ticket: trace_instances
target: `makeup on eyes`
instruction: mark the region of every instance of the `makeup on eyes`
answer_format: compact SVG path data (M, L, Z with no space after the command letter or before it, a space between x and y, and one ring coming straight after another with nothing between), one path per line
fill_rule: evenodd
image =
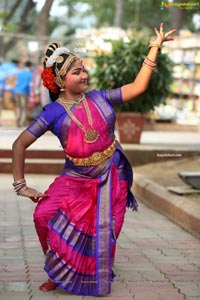
M72 74L75 74L82 71L86 73L88 73L84 67L82 68L77 68L73 70L72 69Z

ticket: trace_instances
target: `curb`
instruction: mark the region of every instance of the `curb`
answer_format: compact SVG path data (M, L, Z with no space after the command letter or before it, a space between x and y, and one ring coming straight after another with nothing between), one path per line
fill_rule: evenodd
M200 238L200 211L199 207L196 203L192 202L188 198L174 194L168 191L163 187L139 174L134 174L134 179L133 192L136 197L147 205L164 215L172 221L180 226L198 238Z

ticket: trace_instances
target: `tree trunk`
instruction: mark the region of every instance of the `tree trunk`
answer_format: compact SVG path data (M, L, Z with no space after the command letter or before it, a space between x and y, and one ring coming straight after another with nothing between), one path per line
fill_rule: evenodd
M36 3L31 0L27 0L27 2L21 14L21 16L19 25L18 32L26 32L29 28L32 25L28 23L28 16L30 11L35 7ZM4 54L16 45L19 39L18 37L12 37L14 38L10 38L7 42L4 42ZM17 8L17 3L19 4L21 1L18 0L12 8L12 15L10 11L10 15L9 19L7 17L7 21L9 20L15 12Z
M15 13L16 10L20 4L21 4L22 0L16 0L15 2L10 9L8 14L3 18L2 23L2 30L4 31L7 24L12 18ZM1 35L0 38L0 46L1 44L0 51L0 60L3 61L6 53L9 48L10 50L9 45L11 45L11 48L15 43L16 42L11 43L11 39L8 40L7 43L3 40L5 40L3 35ZM7 11L7 3L5 3L4 7ZM8 46L9 47L6 47L6 43ZM14 37L12 40L14 41Z
M36 35L47 35L48 31L48 21L50 13L51 8L54 1L55 0L46 0L44 5L41 11L35 20L36 31Z
M16 10L20 4L21 4L22 0L16 0L16 1L12 7L11 8L9 12L3 20L3 26L5 26L13 16Z
M122 18L123 12L124 0L115 0L116 6L115 14L114 25L116 27L122 27Z
M24 10L22 12L21 17L21 21L19 27L19 32L25 32L29 29L32 24L31 25L29 21L28 23L28 20L29 12L35 7L36 3L32 0L28 0L25 7L24 6Z
M182 9L180 9L176 7L172 7L168 10L170 10L171 16L171 26L172 28L176 28L177 31L177 35L182 27L184 19L184 10Z

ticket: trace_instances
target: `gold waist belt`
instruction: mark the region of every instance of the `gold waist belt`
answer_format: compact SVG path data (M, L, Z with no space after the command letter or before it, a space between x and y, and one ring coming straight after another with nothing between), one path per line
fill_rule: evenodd
M102 152L95 152L90 156L86 158L78 158L72 157L67 154L66 155L67 158L71 161L77 166L88 166L101 164L103 162L108 158L111 157L115 150L116 140L116 138L113 142L107 149Z

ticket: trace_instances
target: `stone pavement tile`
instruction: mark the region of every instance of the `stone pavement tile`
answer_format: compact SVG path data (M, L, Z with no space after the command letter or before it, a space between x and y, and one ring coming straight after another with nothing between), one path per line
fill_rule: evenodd
M46 281L47 277L46 273L43 271L37 272L33 272L29 271L29 277L32 282L37 282L41 283L45 281Z
M25 290L25 293L28 289L26 281L22 281L16 282L18 281L13 282L13 281L11 282L4 282L4 288L6 292L14 291L19 292L24 292Z
M10 236L9 236L5 238L5 242L11 242L12 243L21 242L21 238L20 233L18 235Z
M39 265L41 269L43 269L44 261L44 259L43 254L42 254L39 252L34 252L26 254L26 257L29 263L29 264L38 265Z
M197 265L200 265L200 251L195 249L196 250L192 249L193 250L189 249L191 250L183 250L181 251L182 253L188 260L189 261L197 262Z
M58 296L57 300L75 300L86 299L82 296L76 295L61 295L59 296Z
M1 292L0 296L0 300L6 300L17 299L26 300L30 299L30 295L27 284L27 283L22 281L20 282L14 282L2 283L4 284L3 291L3 296Z
M186 300L200 300L200 296L196 297L187 296Z
M134 264L132 263L119 263L121 264L116 264L117 267L120 272L128 271L132 271L134 267Z
M31 294L34 296L30 299L39 300L59 300L78 300L83 299L83 296L76 295L69 293L68 293L64 290L60 288L57 288L56 290L49 292L43 292L38 289L38 288L41 283L42 282L31 282Z
M142 247L148 249L154 248L157 247L167 248L169 246L168 242L160 238L161 237L147 238L143 239L142 234L141 232L140 238L136 239L134 239L134 243L140 248Z
M174 265L175 264L163 263L155 263L154 261L154 266L158 269L163 273L165 273L167 271L176 271L178 270L178 266Z
M177 269L183 271L196 271L194 272L199 271L200 273L200 265L198 265L187 263L189 264L179 265L178 264Z
M167 280L164 275L165 274L163 274L159 271L157 270L153 270L155 271L141 271L140 273L142 274L142 278L145 280L152 281L167 281Z
M32 300L31 296L28 294L29 295L22 293L14 292L10 292L12 293L1 295L0 296L0 300ZM38 298L37 300L39 300Z
M53 292L44 292L40 295L34 295L36 294L31 295L31 296L30 300L56 300L58 299L58 295L56 294L51 293Z
M16 243L10 242L4 242L4 243L0 245L0 249L7 249L5 250L10 249L17 249L21 248L21 242L14 242ZM8 234L9 236L9 233Z
M153 299L154 296L154 299L171 300L181 300L185 299L184 295L180 294L179 290L173 286L173 285L168 282L153 282L148 281L144 282L138 282L131 284L132 283L127 283L128 287L130 287L132 292L136 295L135 296L134 300L136 299L140 300Z
M121 296L123 295L120 296L116 295L113 296L113 293L112 293L108 295L98 296L94 297L96 296L85 296L84 295L83 300L94 300L101 299L105 300L103 299L108 300L120 300L122 298L127 300L131 300L135 299L134 296L135 295L129 294ZM64 298L62 299L64 300Z
M179 288L186 296L187 299L188 295L190 297L200 297L200 287L198 283L193 282L187 283L189 282L175 282L175 286Z
M116 298L110 298L113 296L109 295L104 295L106 296L84 296L83 299L86 300L104 300L104 299L108 300L112 299L111 300L117 299L117 300L121 298L116 299L118 298L114 297ZM132 296L131 300L134 298ZM127 300L129 300L128 298Z
M117 280L121 281L119 282L136 281L142 281L143 279L143 277L141 273L136 271L130 270L131 271L126 271L120 272L122 271L117 271Z
M58 298L59 297L55 294L52 294L52 292L46 292L48 293L44 293L38 297L38 295L31 295L31 298L27 299L27 300L31 299L29 300L57 300ZM65 298L66 300L68 299L66 298Z
M149 264L149 261L146 256L142 253L138 254L137 252L136 255L133 251L132 253L127 254L128 259L128 263L133 265L144 264ZM125 252L126 254L126 249Z
M141 263L140 262L136 263L133 265L133 266L132 270L137 271L143 272L144 271L148 271L152 272L156 270L155 266L154 266L150 263L149 262L145 263Z
M119 238L118 241L118 247L124 251L124 249L128 249L133 250L137 249L137 245L136 245L132 242L131 242L126 239L123 240Z
M126 295L125 297L119 296L112 296L112 292L110 295L100 296L96 297L90 296L84 296L84 298L82 299L87 300L105 300L103 299L110 300L121 300L123 298L125 300L135 300L134 295L129 294L131 295L130 296ZM65 300L64 297L63 300ZM70 298L68 299L70 300ZM76 298L74 299L76 300Z
M167 256L153 257L149 257L153 262L154 263L162 263L178 265L186 264L187 263L187 259L184 257L180 255L178 258L178 256L172 257L174 256Z
M0 275L0 281L3 282L11 282L26 281L27 277L25 272L21 272L13 270L12 272L1 272Z
M6 264L2 265L1 271L4 272L5 272L9 274L9 273L13 273L13 269L15 272L16 273L25 272L25 269L24 262L23 262L19 264L15 263L11 264L12 263L7 264L9 263L4 263Z
M20 265L24 263L24 254L21 248L19 252L18 249L5 249L4 254L4 255L0 257L0 263L1 261L3 262L7 264L13 264L15 265L20 264ZM3 258L3 261L2 260Z
M172 281L180 281L189 282L187 281L195 282L195 281L199 282L200 280L200 272L198 271L194 272L186 271L188 272L184 271L185 272L180 271L176 270L178 271L169 271L165 272L165 277L171 280Z
M149 291L147 292L142 292L142 294L134 294L134 300L142 300L146 299L151 300L160 300L160 298L158 294L157 294L153 291Z
M199 240L194 237L191 236L191 237L187 239L188 238L177 240L173 239L173 238L168 240L172 246L173 244L175 248L181 250L185 250L183 251L187 250L191 251L192 250L200 250L200 244Z

